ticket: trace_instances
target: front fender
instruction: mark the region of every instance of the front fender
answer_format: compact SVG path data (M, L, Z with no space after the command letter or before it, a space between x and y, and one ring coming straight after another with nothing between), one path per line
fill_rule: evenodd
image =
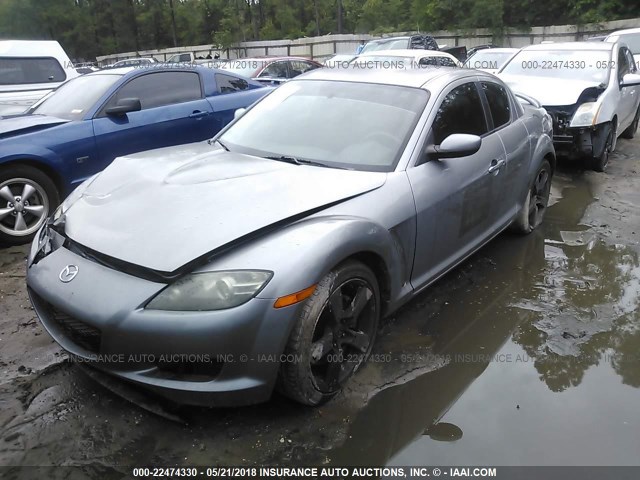
M397 298L408 275L409 269L398 236L375 222L361 217L330 215L309 218L295 223L267 236L256 240L214 260L199 271L207 271L233 269L261 269L273 271L274 275L270 282L259 294L258 298L273 299L297 292L317 283L334 267L350 257L365 254L370 258L378 260L377 271L378 275L383 275L381 289L386 288L390 299Z
M0 143L0 164L25 159L34 161L44 163L53 168L60 167L63 161L51 150L42 146L18 143L3 143L5 144Z
M529 165L528 178L531 179L536 173L544 160L551 158L550 162L551 164L552 170L555 170L556 156L552 138L548 134L544 133L538 137L537 141L532 150L531 161ZM524 198L524 191L523 191L520 198ZM528 188L528 182L525 187Z
M63 161L56 153L46 148L37 145L19 144L6 144L0 146L0 167L13 162L20 162L27 163L40 168L46 172L51 171L55 172L54 182L58 182L64 177L61 172L63 171Z

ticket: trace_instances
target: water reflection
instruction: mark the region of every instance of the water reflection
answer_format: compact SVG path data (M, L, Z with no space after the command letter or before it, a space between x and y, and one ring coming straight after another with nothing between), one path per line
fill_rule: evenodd
M331 457L333 463L355 465L387 462L393 458L424 463L427 453L424 446L434 449L433 441L464 442L468 428L476 428L482 420L464 424L446 415L493 363L524 379L533 367L550 392L563 392L581 383L590 367L608 364L627 386L640 387L640 318L638 312L640 293L640 259L637 252L625 246L606 244L580 222L593 197L586 183L580 179L560 177L555 186L555 201L543 231L524 239L506 235L499 238L477 255L469 268L463 268L400 313L398 323L433 338L431 352L445 361L442 366L407 383L391 387L377 394L358 414L349 431L346 443L333 451ZM387 342L382 348L402 351L402 345ZM495 396L499 397L507 386L495 383ZM509 449L508 445L496 445L497 449ZM628 451L617 452L623 459ZM432 443L424 444L425 435Z

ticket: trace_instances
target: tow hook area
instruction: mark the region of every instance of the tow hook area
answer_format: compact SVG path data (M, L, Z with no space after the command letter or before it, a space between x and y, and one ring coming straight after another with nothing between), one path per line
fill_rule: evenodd
M588 159L597 158L601 156L605 148L607 138L611 130L611 122L607 122L588 128L582 128L566 129L563 135L554 135L554 145L558 154L575 159Z

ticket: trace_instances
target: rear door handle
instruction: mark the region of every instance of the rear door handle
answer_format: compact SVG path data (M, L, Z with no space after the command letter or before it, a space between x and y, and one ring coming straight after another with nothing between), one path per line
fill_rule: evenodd
M209 112L203 111L194 111L193 113L189 115L190 118L194 118L198 119L206 116L209 115Z
M492 173L500 169L506 162L504 159L498 160L495 159L491 161L491 164L487 171L488 173Z

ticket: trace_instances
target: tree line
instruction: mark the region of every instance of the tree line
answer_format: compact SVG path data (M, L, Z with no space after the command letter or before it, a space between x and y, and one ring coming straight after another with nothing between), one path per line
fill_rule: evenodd
M377 34L396 31L423 31L482 28L490 28L498 35L507 27L521 27L599 22L640 16L640 2L635 0L508 0L0 0L0 38L27 39L54 39L59 41L73 59L93 59L98 55L179 46L213 44L226 46L239 41L295 38L333 33L368 33Z

